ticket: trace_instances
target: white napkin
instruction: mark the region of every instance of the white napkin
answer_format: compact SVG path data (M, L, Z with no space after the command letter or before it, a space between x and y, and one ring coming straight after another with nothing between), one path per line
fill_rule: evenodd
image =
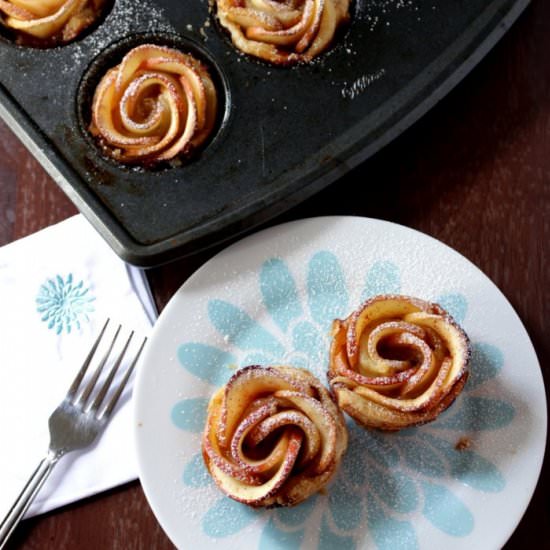
M156 318L156 310L143 272L124 263L80 214L0 249L0 520L5 515L39 461L46 454L49 438L47 421L52 411L63 398L106 319L111 317L109 328L113 332L119 322L123 326L121 337L135 330L132 349L136 349ZM92 448L68 454L60 460L28 512L26 517L44 512L137 478L137 471L133 441L133 423L129 398L131 391L125 391L106 430Z

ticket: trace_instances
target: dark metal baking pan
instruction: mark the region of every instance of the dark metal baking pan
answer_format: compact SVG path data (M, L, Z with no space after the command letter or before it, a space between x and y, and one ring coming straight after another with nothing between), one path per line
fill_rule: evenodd
M319 191L385 145L414 122L466 75L500 38L528 4L528 0L358 0L352 4L352 24L329 52L310 65L291 68L276 68L238 53L210 15L207 0L116 0L111 11L96 29L80 40L66 46L42 50L17 46L6 39L0 39L0 114L17 133L71 199L125 261L145 268L169 261L219 242L265 221ZM114 65L129 45L157 38L187 47L212 64L225 104L219 131L208 147L194 160L178 167L153 171L124 168L102 157L86 134L86 97L98 66Z

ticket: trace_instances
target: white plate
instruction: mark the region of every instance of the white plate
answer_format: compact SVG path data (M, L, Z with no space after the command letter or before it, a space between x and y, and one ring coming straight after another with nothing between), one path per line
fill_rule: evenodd
M499 548L510 537L526 508L539 476L545 444L547 416L543 381L537 359L525 329L509 303L493 283L470 262L445 245L421 233L388 222L352 217L325 217L284 224L246 238L211 259L181 287L159 317L141 366L134 391L137 448L141 485L157 518L175 546L198 548L376 548L386 550L414 549ZM291 509L253 510L222 495L211 481L202 464L200 441L207 403L214 390L229 378L238 365L283 363L309 367L324 383L330 320L344 317L368 295L398 292L438 302L450 311L469 334L474 350L471 378L461 396L437 421L417 429L385 434L363 431L350 422L350 446L338 474L326 491ZM472 444L461 452L454 447L464 437Z

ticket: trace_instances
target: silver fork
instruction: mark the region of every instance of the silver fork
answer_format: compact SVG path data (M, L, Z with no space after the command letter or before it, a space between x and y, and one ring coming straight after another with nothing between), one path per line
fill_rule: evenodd
M60 458L72 451L88 447L105 428L138 360L146 342L145 338L122 379L112 391L112 395L102 409L102 405L125 355L134 333L131 333L117 357L103 383L94 396L92 395L104 368L110 356L121 329L119 325L106 351L88 382L79 394L79 389L94 355L103 337L109 321L107 320L70 387L66 396L49 418L50 441L47 455L43 458L0 525L0 549L3 547Z

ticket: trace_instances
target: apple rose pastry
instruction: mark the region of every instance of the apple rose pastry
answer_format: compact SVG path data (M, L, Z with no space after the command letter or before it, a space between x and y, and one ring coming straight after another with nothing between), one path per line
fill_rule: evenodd
M205 463L219 488L231 498L254 507L292 506L304 500L326 485L337 469L347 445L347 430L343 417L326 388L307 370L283 366L264 367L250 366L239 370L227 384L216 392L209 403L207 420L202 445Z
M106 154L123 163L138 163L149 165L189 155L206 141L214 128L217 109L216 89L205 65L190 55L167 47L145 44L132 49L123 59L121 63L107 72L95 90L92 105L92 121L89 130L97 139Z
M85 29L95 22L101 13L105 4L105 0L0 0L0 14L4 26L16 32L20 42L42 43L46 45L53 44L66 43L74 39Z
M371 298L344 320L334 320L328 377L339 406L361 425L386 430L396 430L432 421L453 402L462 389L467 379L470 348L468 337L447 312L438 305L406 296L386 295Z
M233 44L244 53L257 57L274 64L286 65L301 62L308 62L325 50L332 42L338 27L349 20L349 0L217 0L217 15L221 25L229 31Z

